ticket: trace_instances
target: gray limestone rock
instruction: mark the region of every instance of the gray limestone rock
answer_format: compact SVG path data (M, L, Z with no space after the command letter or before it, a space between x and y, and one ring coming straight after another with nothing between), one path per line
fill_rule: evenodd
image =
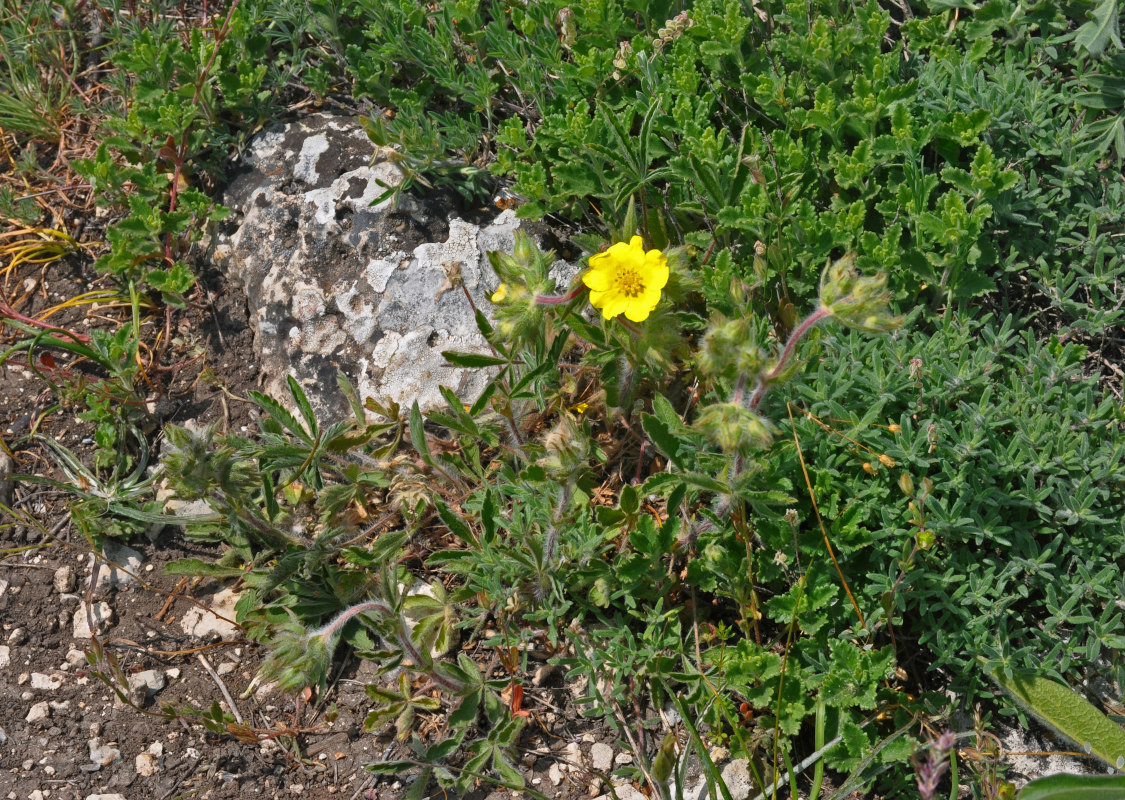
M415 400L425 409L444 405L438 386L445 385L466 401L476 397L489 378L483 371L452 367L441 356L442 350L488 352L461 284L483 311L490 308L489 296L499 283L488 262L487 250L511 250L519 223L510 209L482 226L465 221L438 204L402 196L373 203L403 178L393 161L378 161L379 150L368 138L357 119L322 114L268 129L253 140L222 201L234 212L211 243L211 258L246 291L265 393L287 400L286 376L294 376L319 412L338 415L347 409L336 388L336 371L344 371L362 396L395 401L407 407Z

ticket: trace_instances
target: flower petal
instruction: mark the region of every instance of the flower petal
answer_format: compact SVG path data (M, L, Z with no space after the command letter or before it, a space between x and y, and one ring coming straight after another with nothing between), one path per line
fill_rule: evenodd
M607 319L613 318L626 311L629 305L629 298L619 293L611 293L602 308L603 317Z
M582 276L583 284L593 291L604 291L608 289L611 280L609 271L603 268L591 268Z

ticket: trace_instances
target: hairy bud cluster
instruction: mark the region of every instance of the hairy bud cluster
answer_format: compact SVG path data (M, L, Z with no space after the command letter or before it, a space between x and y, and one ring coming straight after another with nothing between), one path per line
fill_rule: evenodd
M622 73L628 69L629 61L633 57L634 53L631 43L628 41L622 41L619 45L617 54L612 62L615 69L612 75L614 80L620 80Z
M820 300L822 307L842 324L848 327L871 332L885 332L899 327L902 318L892 315L886 310L891 297L886 288L886 276L882 273L871 276L861 275L855 267L855 254L848 254L831 264L822 275L820 287Z
M665 26L660 29L657 34L658 38L654 39L652 43L655 50L659 50L665 46L670 44L682 36L685 31L694 26L694 22L687 11L683 11L672 19L666 21Z

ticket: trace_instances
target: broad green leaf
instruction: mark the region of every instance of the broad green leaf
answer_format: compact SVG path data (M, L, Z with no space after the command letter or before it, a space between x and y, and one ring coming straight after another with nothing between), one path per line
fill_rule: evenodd
M1060 774L1038 779L1027 784L1018 795L1019 800L1125 800L1125 776L1083 775Z
M1125 769L1125 731L1113 723L1091 703L1068 687L1053 680L1027 672L1016 672L1010 678L998 672L986 670L987 674L1019 704L1047 725L1079 746L1084 752L1094 755L1115 769Z

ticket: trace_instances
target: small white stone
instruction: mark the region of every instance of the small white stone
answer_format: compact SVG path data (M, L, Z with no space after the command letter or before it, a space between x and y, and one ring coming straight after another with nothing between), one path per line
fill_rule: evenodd
M150 777L159 771L159 758L147 752L144 752L137 755L135 759L135 770L139 776Z
M563 778L561 767L559 763L556 762L551 764L548 770L548 778L553 786L559 786Z
M31 688L37 690L56 690L60 688L62 684L61 676L56 674L52 675L48 675L41 673L32 672L31 677Z
M613 765L613 749L608 745L599 741L593 745L591 749L591 765L592 769L598 772L607 772L611 770Z
M179 679L182 671L178 668L169 668L165 673L169 680L175 680Z
M623 752L618 754L614 759L614 763L618 765L626 765L633 762L633 756L629 753Z
M146 697L153 696L165 688L166 682L164 675L156 670L146 670L129 676L128 681L130 692L135 695L142 695Z
M52 712L65 712L69 710L70 704L69 700L64 701L48 701L48 705Z
M581 768L584 764L584 758L581 750L581 746L576 742L569 742L565 749L565 757L570 765L571 769L576 769Z
M11 663L10 654L10 647L6 645L0 645L0 668L8 667Z
M228 588L222 590L209 599L202 601L204 605L222 615L222 619L211 611L195 606L186 611L180 621L181 628L189 635L206 639L211 637L226 639L238 638L240 629L233 621L236 617L235 605L239 598L239 594Z
M127 800L124 796L118 793L104 793L102 794L92 794L87 796L84 800Z
M48 718L50 714L49 706L45 700L32 705L24 720L29 723L35 723Z
M751 795L752 787L752 782L748 767L748 761L745 757L729 762L721 772L721 777L728 789L733 800L745 800Z
M73 668L87 663L86 655L83 651L72 648L68 650L66 657L66 663Z
M74 591L76 582L74 570L70 565L65 565L58 568L55 572L53 578L53 585L56 591L61 594Z
M135 577L140 571L144 562L144 557L140 552L112 540L106 540L103 547L105 559L100 561L95 592L110 586L126 586L136 581Z
M226 675L234 671L236 667L235 663L227 662L223 662L216 667L216 672L221 676Z
M45 800L45 796L42 790L34 789L28 796L28 800Z
M74 613L72 622L73 630L72 634L74 639L91 639L92 635L87 612L88 607L99 633L104 632L114 623L114 616L112 608L105 601L99 601L89 608L86 603L82 603Z
M92 762L100 766L107 766L115 762L120 759L121 754L119 749L109 744L103 744L100 738L94 737L88 741L89 754Z

